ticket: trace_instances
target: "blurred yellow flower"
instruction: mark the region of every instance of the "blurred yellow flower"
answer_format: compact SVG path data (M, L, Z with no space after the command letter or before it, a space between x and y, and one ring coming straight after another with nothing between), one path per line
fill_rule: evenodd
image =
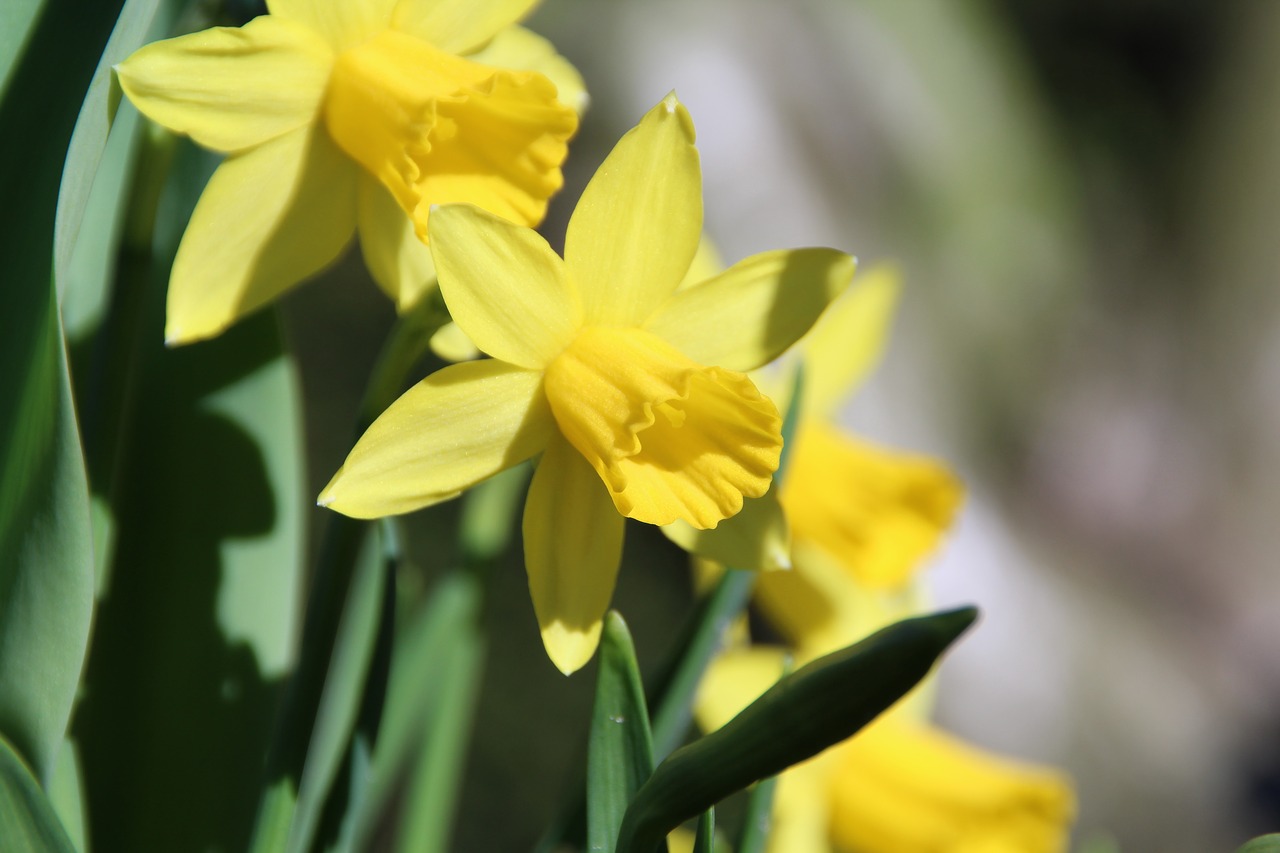
M144 46L115 68L124 92L144 115L210 149L227 154L199 200L176 256L168 294L167 341L181 343L210 337L335 260L356 232L372 276L404 312L426 292L435 273L425 242L431 205L468 201L525 226L537 224L562 181L560 167L586 95L577 72L543 39L514 25L537 4L531 0L269 0L269 12L240 28L220 27Z
M873 369L884 343L899 287L897 272L884 266L862 276L843 298L834 303L796 349L804 357L805 397L780 500L791 526L793 571L760 575L754 600L792 648L745 646L731 649L713 663L700 689L697 704L698 723L706 730L717 729L779 678L787 653L802 665L925 608L925 595L915 575L951 524L962 497L961 485L945 467L928 458L888 450L838 432L829 421L836 404ZM782 774L776 792L769 850L773 853L818 853L835 850L880 853L1044 853L1063 849L1075 807L1071 787L1060 773L983 753L927 724L930 685L927 681L857 736Z
M443 295L458 325L490 359L448 366L407 392L363 435L319 501L350 516L372 517L405 512L448 499L492 474L542 453L525 505L523 529L530 589L548 655L567 674L580 668L594 653L620 561L624 516L658 525L680 520L701 529L713 528L767 491L779 459L781 417L743 372L772 360L801 336L853 276L854 259L829 248L771 252L750 257L714 278L677 290L696 252L702 225L701 174L691 118L672 93L622 139L586 188L569 223L563 260L534 232L467 205L439 208L431 214L431 245Z

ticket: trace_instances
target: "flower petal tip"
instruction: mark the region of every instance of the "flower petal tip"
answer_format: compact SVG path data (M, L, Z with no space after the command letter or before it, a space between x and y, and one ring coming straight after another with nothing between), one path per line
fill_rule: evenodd
M569 676L578 671L590 661L598 645L602 626L602 622L597 622L585 631L578 629L571 629L559 622L554 622L542 630L544 645L551 662L565 675Z
M679 100L675 90L673 89L664 97L661 103L665 110L668 114L675 114L681 106L681 102Z

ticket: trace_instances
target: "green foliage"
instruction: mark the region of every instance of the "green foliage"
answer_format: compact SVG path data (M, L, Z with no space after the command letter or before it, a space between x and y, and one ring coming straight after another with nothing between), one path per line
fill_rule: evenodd
M612 853L627 806L653 770L654 756L647 709L631 636L623 619L616 611L610 611L605 617L600 648L595 703L592 714L588 756L587 785L587 837L589 849Z
M93 571L88 494L53 283L54 221L64 157L83 95L119 9L119 3L80 4L62 0L49 0L38 9L30 3L6 11L5 46L7 87L0 108L0 198L22 215L8 217L0 235L0 256L5 259L5 310L0 313L0 729L42 779L51 772L64 733L83 662L92 608Z
M54 810L35 779L8 742L0 736L0 825L3 829L3 849L8 853L75 853L76 849L58 820Z
M976 609L966 608L898 622L847 648L818 659L781 680L719 730L678 750L661 763L628 807L617 849L621 853L650 853L672 829L735 792L802 761L852 735L895 702L927 674L939 655L976 620Z
M1237 849L1236 853L1280 853L1280 833L1269 834L1253 838Z

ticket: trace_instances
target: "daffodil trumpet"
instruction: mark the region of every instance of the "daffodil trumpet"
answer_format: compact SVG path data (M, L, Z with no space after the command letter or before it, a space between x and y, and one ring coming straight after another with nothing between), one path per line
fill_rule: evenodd
M456 323L491 358L445 367L408 391L367 430L322 494L319 503L349 515L368 518L406 512L448 499L499 471L541 454L525 504L523 523L525 558L532 598L548 655L564 673L576 671L594 654L620 562L625 517L652 524L684 523L701 530L727 529L746 501L766 501L781 515L769 489L781 448L781 415L745 373L773 360L802 335L853 276L854 258L827 248L757 254L704 281L679 288L695 256L702 231L701 173L691 117L672 93L622 139L586 187L569 223L562 260L538 234L471 205L450 205L431 212L430 243L442 293Z
M560 169L586 97L579 75L545 40L515 25L537 2L529 0L269 0L268 13L239 28L215 28L144 46L115 68L123 91L144 116L225 156L199 200L175 258L168 295L166 340L173 345L210 337L333 262L357 232L365 261L374 279L404 312L419 302L435 280L426 242L430 207L449 202L471 202L522 225L536 225L563 181Z

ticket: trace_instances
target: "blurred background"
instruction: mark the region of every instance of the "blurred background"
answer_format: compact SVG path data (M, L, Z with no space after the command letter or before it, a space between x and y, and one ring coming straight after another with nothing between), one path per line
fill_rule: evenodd
M530 23L581 69L592 98L545 231L557 247L577 194L618 137L673 88L696 121L705 178L706 226L728 262L765 249L824 244L857 253L864 267L892 259L905 271L905 294L884 366L844 411L846 427L895 447L934 453L959 470L970 492L958 525L928 571L938 603L977 602L985 617L942 668L941 724L986 748L1067 768L1079 785L1077 846L1132 851L1224 851L1280 823L1280 522L1280 287L1280 3L1197 0L547 0ZM518 557L497 572L493 643L459 819L457 850L526 849L551 818L580 773L594 669L565 680L542 655ZM287 329L301 351L312 495L345 458L359 393L392 313L352 253L342 265L286 300ZM688 572L679 553L639 526L632 528L615 604L632 622L643 666L660 660L690 599ZM401 591L408 608L450 556L434 537L457 509L446 506L415 515Z

